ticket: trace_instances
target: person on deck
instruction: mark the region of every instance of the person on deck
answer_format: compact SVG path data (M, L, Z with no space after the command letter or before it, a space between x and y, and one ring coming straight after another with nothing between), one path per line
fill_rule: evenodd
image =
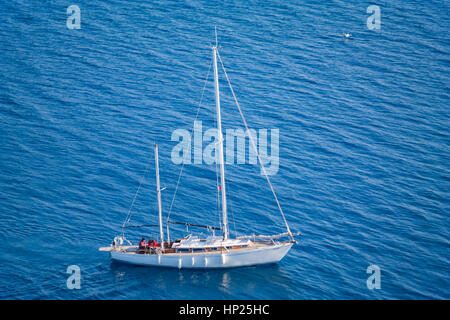
M148 246L151 247L155 247L156 245L156 241L154 239L150 239L148 242Z
M143 237L140 242L139 245L139 249L141 250L146 248L146 241L145 237Z

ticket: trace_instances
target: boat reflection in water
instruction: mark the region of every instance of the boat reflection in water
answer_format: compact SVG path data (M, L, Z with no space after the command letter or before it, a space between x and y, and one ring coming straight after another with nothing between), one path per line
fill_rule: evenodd
M116 281L114 288L132 294L134 286L141 288L134 298L140 299L155 296L165 299L182 296L188 299L209 299L213 297L220 299L233 299L238 292L241 297L251 299L256 296L271 299L289 299L293 293L293 283L290 273L277 264L273 264L256 267L246 267L230 269L198 270L186 269L153 268L134 267L113 261L110 265L110 269ZM195 296L189 296L190 292L195 292ZM277 288L275 293L273 288ZM145 292L144 297L141 292Z

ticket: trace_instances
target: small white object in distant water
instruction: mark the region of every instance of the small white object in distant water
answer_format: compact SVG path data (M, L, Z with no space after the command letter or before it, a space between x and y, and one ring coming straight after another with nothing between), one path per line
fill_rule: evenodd
M343 32L343 34L345 38L349 38L353 36L352 35L351 33L347 33Z

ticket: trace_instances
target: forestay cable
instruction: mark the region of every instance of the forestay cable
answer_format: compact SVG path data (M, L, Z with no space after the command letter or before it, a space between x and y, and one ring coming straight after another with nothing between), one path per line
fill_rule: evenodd
M245 127L248 133L250 141L253 147L256 154L261 167L268 183L273 194L280 212L282 216L287 229L287 233L294 242L295 240L291 232L288 224L284 214L277 197L273 186L270 180L265 168L263 164L256 146L256 144L248 127L248 125L244 116L241 108L238 102L231 84L220 55L219 51L217 49L217 53L220 61L229 86L235 102L238 108Z

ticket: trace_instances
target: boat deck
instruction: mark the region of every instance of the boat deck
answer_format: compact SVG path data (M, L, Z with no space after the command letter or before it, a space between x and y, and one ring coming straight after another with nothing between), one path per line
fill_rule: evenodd
M100 251L117 252L121 252L126 253L132 255L151 255L155 254L172 255L194 255L215 254L225 252L227 253L232 252L248 250L253 250L265 247L270 247L275 245L275 243L271 241L255 241L249 246L233 246L229 249L222 247L215 250L210 249L212 248L202 248L205 250L199 251L195 251L191 250L187 252L181 252L174 248L170 248L162 250L158 247L152 247L145 249L139 249L138 246L119 246L113 247L114 246L98 248ZM286 242L277 242L279 245Z

